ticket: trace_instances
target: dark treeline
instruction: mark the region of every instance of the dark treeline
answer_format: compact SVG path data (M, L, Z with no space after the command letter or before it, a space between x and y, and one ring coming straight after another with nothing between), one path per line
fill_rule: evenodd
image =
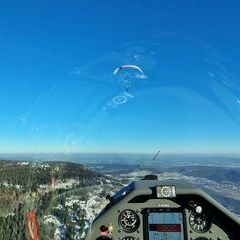
M50 184L52 176L57 177L55 178L63 180L71 178L78 179L85 186L85 182L89 182L89 178L93 180L97 177L100 177L100 175L90 170L79 164L74 163L54 162L41 163L35 164L30 162L29 165L23 165L13 161L0 161L0 185L5 184L15 185L14 186L18 185L22 186L22 190L31 191L36 191L38 185L43 184Z
M14 212L7 216L3 217L0 218L0 240L22 240L27 239L27 231L26 224L25 213L22 205L20 204L16 207Z

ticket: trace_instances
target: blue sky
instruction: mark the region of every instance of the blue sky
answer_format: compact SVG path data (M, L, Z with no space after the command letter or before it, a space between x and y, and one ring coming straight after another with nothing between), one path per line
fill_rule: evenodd
M154 152L159 148L165 153L240 153L240 60L239 1L201 1L195 0L173 1L75 1L15 1L0 3L0 153L41 152ZM144 78L139 78L132 72L115 78L112 73L115 68L124 64L136 64L144 69ZM131 82L129 92L125 93L124 84L126 80Z

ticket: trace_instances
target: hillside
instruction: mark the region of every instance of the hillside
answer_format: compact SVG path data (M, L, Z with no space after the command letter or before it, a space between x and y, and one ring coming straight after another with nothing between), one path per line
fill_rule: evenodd
M66 196L70 195L76 192L79 200L81 194L81 198L88 195L88 188L92 186L100 186L110 181L110 180L102 175L91 170L80 164L59 161L57 162L40 162L18 161L0 160L0 236L0 240L16 239L17 240L27 239L29 232L27 227L26 214L30 211L36 212L40 225L40 229L44 239L52 239L54 227L49 228L49 224L45 224L48 220L49 214L54 217L51 213L57 212L53 208L65 199L64 201L68 201ZM62 221L63 224L70 221L67 212L62 211L61 216L58 221Z
M0 163L0 184L7 186L14 186L18 188L22 188L22 190L36 190L37 187L42 184L50 184L52 176L64 180L72 178L76 179L100 177L100 175L88 169L81 164L61 162L44 162L38 163L32 162L10 161L6 161L2 160Z

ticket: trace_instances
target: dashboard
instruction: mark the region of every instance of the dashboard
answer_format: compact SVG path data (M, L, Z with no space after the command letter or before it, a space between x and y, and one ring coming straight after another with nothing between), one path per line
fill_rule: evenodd
M87 236L87 240L99 240L103 239L108 240L202 240L240 240L240 222L238 218L208 195L200 189L177 182L171 181L164 182L147 178L144 180L134 182L120 190L116 195L109 199L110 201L106 207L99 215L92 224Z

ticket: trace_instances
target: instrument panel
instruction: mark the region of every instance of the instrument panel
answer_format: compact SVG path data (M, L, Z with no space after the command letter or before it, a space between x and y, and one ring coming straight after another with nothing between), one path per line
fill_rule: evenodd
M124 197L114 198L93 223L87 238L92 240L96 239L99 240L103 239L110 240L202 240L237 240L240 235L240 222L232 214L204 192L185 186L170 184L159 184L159 181L149 181L148 184L144 183L134 184L129 188L129 192L124 194Z

